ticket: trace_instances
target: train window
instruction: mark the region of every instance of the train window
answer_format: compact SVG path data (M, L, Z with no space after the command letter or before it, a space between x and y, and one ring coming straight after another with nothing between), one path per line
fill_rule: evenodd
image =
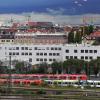
M99 85L100 85L100 83L96 83Z
M55 85L57 85L57 82L54 82Z
M58 84L61 84L61 82L58 82Z
M94 85L94 83L90 83L90 85Z
M63 84L68 84L68 82L66 82Z
M47 83L49 84L53 84L52 83L48 81Z

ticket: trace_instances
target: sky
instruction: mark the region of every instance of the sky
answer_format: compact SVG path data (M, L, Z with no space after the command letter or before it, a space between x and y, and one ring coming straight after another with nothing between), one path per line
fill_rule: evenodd
M91 23L90 19L93 18L94 23L100 23L100 0L0 0L0 21L5 20L10 20L12 17L15 20L26 20L27 18L27 16L31 15L31 20L36 21L48 21L68 23L82 23L82 19L84 16L87 17L88 23Z
M100 0L0 0L0 13L15 13L30 12L40 12L38 13L43 12L41 13L45 12L52 13L52 10L56 10L60 11L58 10L62 11L62 14L73 15L87 14L90 13L95 14L99 14L100 12L100 8L99 3L100 5Z

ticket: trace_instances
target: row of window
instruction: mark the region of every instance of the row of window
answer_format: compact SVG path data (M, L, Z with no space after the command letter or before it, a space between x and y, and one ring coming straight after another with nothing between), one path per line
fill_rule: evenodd
M19 52L9 52L9 55L19 55ZM32 55L32 53L28 52L30 53L26 52L27 53L22 52L21 55Z
M57 48L56 46L55 48L51 47L52 48L47 47L46 49L49 50L61 50L61 48L59 47ZM21 47L21 50L32 50L32 48L28 47ZM19 50L19 47L9 47L9 50ZM45 49L36 47L33 49L38 50L45 50Z
M49 56L60 56L60 53L49 53ZM37 56L44 56L42 55L47 56L47 53L36 53Z
M21 50L32 50L32 48L26 47L21 47Z
M19 52L9 52L9 55L19 55Z
M86 60L91 59L92 61L93 57L91 56L87 57L89 56L81 56L81 59L84 60L85 59ZM66 59L78 59L78 57L76 56L66 56Z
M46 62L48 60L46 58L42 59L44 58L37 58L36 61L39 61L44 62L42 61ZM49 59L50 62L54 61L53 62L57 60L55 59Z
M59 47L50 47L52 48L47 47L46 50L61 50L61 48ZM41 47L41 49L37 47L33 48L36 50L43 50Z
M81 53L97 53L97 50L81 50ZM78 53L78 50L74 50L74 53ZM66 53L69 53L69 50L67 48Z
M1 40L1 42L13 42L13 40Z

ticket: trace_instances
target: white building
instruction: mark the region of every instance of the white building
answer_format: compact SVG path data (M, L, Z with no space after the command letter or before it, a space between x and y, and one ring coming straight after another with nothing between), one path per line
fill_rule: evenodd
M11 55L12 56L12 60L29 61L32 65L37 64L43 62L51 63L55 61L64 61L68 59L81 59L89 61L89 60L98 58L99 56L100 58L100 46L95 46L80 44L76 45L78 44L63 44L55 45L57 44L53 45L45 45L39 44L41 45L23 44L0 44L0 60L5 61L5 60L9 60L9 56Z

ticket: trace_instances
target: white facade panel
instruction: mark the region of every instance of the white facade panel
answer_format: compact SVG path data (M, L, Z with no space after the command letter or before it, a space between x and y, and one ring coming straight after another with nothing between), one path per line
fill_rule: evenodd
M29 62L34 65L35 64L41 63L44 62L51 63L55 61L64 61L68 59L81 59L86 60L88 61L92 59L97 59L95 58L100 57L100 46L93 46L80 44L78 45L68 44L62 45L64 44L54 45L31 45L33 44L28 45L24 44L25 45L19 44L0 44L0 60L4 61L5 60L9 60L9 56L11 55L12 56L12 60L28 61Z

